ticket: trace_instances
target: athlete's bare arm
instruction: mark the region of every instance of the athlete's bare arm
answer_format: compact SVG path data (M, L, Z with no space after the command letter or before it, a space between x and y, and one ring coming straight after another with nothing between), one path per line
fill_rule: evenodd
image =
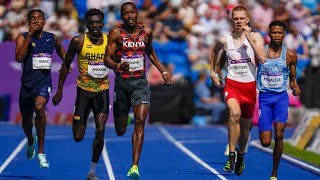
M266 62L266 56L267 58L264 48L264 41L260 33L256 32L251 32L251 28L249 26L245 26L244 30L246 37L252 48L254 50L255 56L259 61L262 64Z
M287 49L286 60L287 58L287 66L288 66L290 70L289 79L289 83L290 87L293 91L293 95L295 96L299 96L301 93L301 91L298 84L296 80L296 70L297 58L297 54L293 51L289 49Z
M146 43L146 53L150 60L156 67L160 72L162 74L162 78L164 79L166 85L170 85L171 81L171 77L170 76L166 71L160 62L156 53L153 48L152 42L153 38L152 30L148 27L146 27L145 30L147 36Z
M65 56L65 59L60 70L58 86L57 92L52 99L52 101L54 105L58 105L60 102L62 98L62 95L64 83L67 77L69 72L70 66L76 54L77 53L81 52L84 41L84 34L81 34L81 35L73 37L70 42L69 47Z
M16 39L16 44L15 57L16 61L21 63L26 56L27 54L28 46L30 42L32 36L33 35L29 33L26 38L21 34L18 35Z
M56 35L54 35L55 43L55 49L58 55L61 59L63 61L64 61L66 53L64 49L64 48L61 43L58 39Z
M113 60L115 55L115 53L117 46L117 42L120 36L120 31L118 27L116 27L112 29L108 35L108 43L106 48L105 53L104 63L108 68L116 70L116 71L120 69L124 71L128 71L129 69L129 63L125 62L121 63L118 63Z
M21 63L26 56L28 48L29 43L30 43L31 38L35 32L36 33L40 32L40 26L34 23L30 23L29 26L29 31L27 36L26 37L26 38L21 34L18 35L16 39L16 46L15 57L16 61Z
M219 86L223 85L222 80L222 76L221 69L224 65L226 61L226 36L222 36L215 44L213 48L212 49L210 59L210 76L212 81L215 86Z

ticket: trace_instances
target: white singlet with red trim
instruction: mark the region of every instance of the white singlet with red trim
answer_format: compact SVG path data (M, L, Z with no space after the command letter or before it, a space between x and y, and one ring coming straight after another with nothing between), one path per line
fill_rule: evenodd
M227 59L227 67L228 71L227 78L239 82L252 82L256 80L256 66L254 52L246 37L243 44L238 48L235 45L233 39L231 35L227 35L227 53L226 51Z

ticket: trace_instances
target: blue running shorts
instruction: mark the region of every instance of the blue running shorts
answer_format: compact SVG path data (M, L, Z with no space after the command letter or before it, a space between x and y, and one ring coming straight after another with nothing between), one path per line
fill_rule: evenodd
M259 132L266 131L271 131L272 129L272 124L278 122L282 122L280 123L286 124L288 117L289 100L287 91L283 91L285 92L260 92L259 95L259 117L258 124Z
M34 112L35 102L35 98L39 96L43 96L47 101L47 103L49 99L51 94L51 87L47 85L38 86L38 87L30 89L22 85L20 89L19 101L19 105L22 117L32 116Z

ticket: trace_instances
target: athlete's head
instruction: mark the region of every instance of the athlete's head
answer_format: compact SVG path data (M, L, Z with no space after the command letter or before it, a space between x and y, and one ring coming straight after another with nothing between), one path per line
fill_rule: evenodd
M285 35L286 27L285 23L281 22L283 21L276 20L275 21L271 21L271 23L269 25L269 29L270 43L278 44L282 44L283 39Z
M131 2L125 2L125 3L121 5L121 10L120 8L121 14L121 16L123 20L125 25L132 26L136 25L137 24L137 20L138 14L137 9L135 4Z
M92 9L88 10L86 14L85 13L86 25L90 34L91 35L97 37L101 35L101 32L104 25L104 14L101 10L97 9L93 8L95 9Z
M250 21L247 10L244 6L239 5L239 6L234 7L231 12L230 16L230 20L233 26L234 30L242 31L245 26L248 25L249 25L249 19Z
M45 15L43 11L39 9L32 9L28 11L26 15L26 20L28 25L32 25L39 26L42 32L43 27L45 24Z

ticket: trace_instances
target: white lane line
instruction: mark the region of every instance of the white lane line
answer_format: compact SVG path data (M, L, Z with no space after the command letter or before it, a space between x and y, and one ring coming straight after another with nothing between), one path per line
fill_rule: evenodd
M1 164L0 171L0 175L2 172L9 164L16 156L22 149L27 143L27 138L24 138L19 144L16 148L10 155L2 165Z
M115 178L112 167L108 154L106 144L106 140L104 146L102 153L102 156L107 170L108 174L110 180L115 180Z
M218 176L221 180L227 180L227 178L226 178L217 171L202 160L188 149L174 138L169 132L162 127L158 127L161 133L172 143L178 148L201 165L210 171L214 174Z
M183 140L177 141L183 144L200 144L200 143L204 144L216 142L226 142L227 139L204 139L200 140Z
M298 166L303 168L314 173L318 175L320 175L320 169L310 165L301 161L284 154L283 153L282 158L291 163ZM262 146L261 145L259 140L255 140L250 142L250 145L255 147L260 150L267 152L271 154L273 153L273 150L269 148L265 148Z

